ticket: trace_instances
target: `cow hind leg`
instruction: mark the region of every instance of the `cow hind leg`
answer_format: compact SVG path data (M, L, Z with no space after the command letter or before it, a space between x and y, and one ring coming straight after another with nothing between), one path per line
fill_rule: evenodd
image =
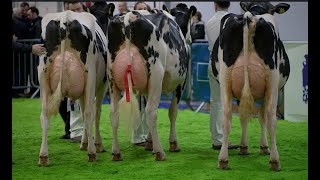
M267 128L269 133L270 139L271 148L270 157L270 162L269 160L270 165L270 169L276 171L280 171L281 169L279 158L279 156L276 143L276 127L277 123L276 114L276 106L270 104L267 109L266 112L268 118L267 119Z
M177 109L179 101L181 96L181 92L182 92L181 86L179 86L175 93L174 92L173 96L169 110L170 127L170 131L169 140L170 146L169 151L172 152L178 152L181 150L177 142L176 137L176 132L175 125L177 114Z
M148 151L152 151L153 150L153 146L151 133L148 129L148 133L145 146L145 150Z
M266 125L265 110L265 106L263 103L262 105L259 112L259 120L261 128L261 135L260 146L260 150L259 154L262 155L269 155L270 153L268 146L268 144L266 134Z
M159 83L161 86L162 82L163 74L158 73L158 74L154 73L153 75L152 73L148 84L149 84L148 91L148 98L145 110L146 114L147 125L152 137L153 149L154 152L156 156L155 159L158 161L162 161L166 159L166 157L160 142L159 137L157 131L157 111L160 100L161 92L161 87L159 87Z
M48 150L48 145L47 140L49 124L49 119L48 108L47 104L49 93L49 84L45 79L44 77L41 77L40 82L41 92L40 90L41 97L42 109L40 119L42 130L42 141L40 151L39 160L38 162L39 166L47 166L49 165Z
M80 99L81 103L85 107L81 107L84 115L84 127L86 131L87 132L83 134L83 137L86 133L88 141L88 146L87 150L88 154L88 160L89 162L93 162L97 161L96 146L95 148L94 141L92 135L92 127L94 119L94 104L95 92L96 88L95 87L96 83L95 76L96 72L94 68L89 68L88 70L87 79L84 96L83 95Z
M103 87L99 88L96 94L96 100L95 117L95 134L94 139L97 153L98 152L106 152L106 150L104 146L103 147L102 139L100 133L99 124L100 126L101 109L103 98L106 90L105 85Z
M86 127L84 124L83 129L83 133L81 142L80 146L80 150L82 150L87 151L88 145L88 137ZM84 109L85 107L84 100L81 100L79 101L81 109L82 120L84 121Z
M248 144L247 129L248 121L249 121L248 119L244 119L240 118L241 125L242 129L242 133L240 145L240 149L238 154L241 155L249 155L248 148Z
M266 105L265 109L267 128L269 133L270 139L271 148L270 157L270 162L269 160L270 165L270 169L274 171L280 171L281 169L280 161L279 160L279 156L276 143L276 130L277 120L276 115L278 96L278 86L279 78L278 74L274 73L269 77L270 79L269 83L266 89Z
M222 75L220 76L219 76L221 95L221 103L223 106L223 113L222 117L223 129L223 141L221 149L219 154L218 167L218 168L223 169L229 169L228 162L228 136L231 130L232 107L232 100L231 83L229 78L225 78L224 79ZM228 77L228 73L224 73L225 77Z
M115 161L119 161L123 160L121 155L120 150L118 139L118 135L119 119L119 102L121 97L120 95L120 91L114 84L111 91L110 92L110 99L111 97L110 106L110 119L113 133L112 152L112 160Z

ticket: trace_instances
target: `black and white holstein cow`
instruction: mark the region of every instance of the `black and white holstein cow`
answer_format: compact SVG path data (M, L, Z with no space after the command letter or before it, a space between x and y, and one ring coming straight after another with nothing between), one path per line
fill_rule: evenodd
M220 83L221 97L221 101L223 108L223 135L224 141L219 156L218 167L224 169L228 169L228 138L231 128L232 104L233 97L240 100L239 110L242 129L242 135L239 154L244 155L248 155L247 125L254 106L254 101L261 100L263 101L259 114L259 120L261 127L260 154L270 154L270 161L271 169L277 171L281 169L276 142L276 126L277 122L276 115L276 109L279 89L283 88L289 76L290 69L289 60L279 36L278 27L274 16L274 12L281 14L287 11L291 7L283 2L275 6L267 2L241 2L240 4L243 10L247 12L243 15L228 14L221 19L220 35L215 43L211 57L213 73ZM266 136L266 126L270 135L271 153L269 152Z
M39 165L49 165L48 154L47 134L49 126L49 120L50 116L57 114L62 98L68 97L74 100L80 99L81 110L84 121L84 131L81 144L80 149L88 151L89 161L97 161L96 152L105 152L100 135L99 125L102 101L107 87L106 64L107 59L106 55L107 45L107 40L105 35L97 23L95 17L88 13L77 13L70 11L65 11L58 13L50 13L45 15L42 20L42 37L45 42L47 52L45 56L40 57L40 63L38 67L38 76L40 84L42 107L41 115L42 137L42 142L40 152ZM92 134L92 124L95 119L95 135L93 141Z
M110 87L111 104L110 105L110 118L113 131L112 158L115 161L122 160L119 147L117 131L119 124L119 115L123 117L135 129L140 120L140 114L137 101L135 96L140 95L147 96L147 101L145 110L148 129L147 143L145 147L146 150L153 150L156 155L155 159L160 161L167 159L160 143L157 131L157 111L160 100L161 92L168 93L173 92L173 98L169 110L169 118L171 123L169 140L171 153L180 151L176 137L175 122L177 114L177 106L181 97L186 78L190 56L185 37L174 17L165 11L159 10L149 11L143 10L129 12L125 16L117 17L109 23L107 36L108 40L108 59L107 70ZM188 23L196 12L196 8L193 6L185 12L190 15L184 20ZM121 91L125 92L121 99Z

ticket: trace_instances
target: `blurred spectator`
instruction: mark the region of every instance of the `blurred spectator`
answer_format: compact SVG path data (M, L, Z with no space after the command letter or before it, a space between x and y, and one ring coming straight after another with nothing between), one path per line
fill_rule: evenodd
M13 35L12 40L12 48L14 52L18 52L33 53L33 54L38 56L43 55L46 51L46 47L45 49L44 44L35 44L31 45L18 42L16 42L17 38L15 35Z
M91 5L92 7L95 2L85 2L85 6L90 9ZM98 1L96 2L101 2L102 1Z
M69 3L68 1L64 1L64 11L68 10L69 8L68 9Z
M90 13L94 15L97 19L97 21L99 25L103 31L105 33L106 33L107 25L107 18L106 14L107 8L107 3L105 2L98 1L93 4L95 5L93 5L88 9L90 9Z
M28 11L27 12L28 18L30 22L29 27L30 39L40 39L41 37L41 22L42 18L43 17L39 16L39 10L35 7L30 7Z
M27 30L27 23L22 19L22 15L21 8L14 8L12 12L12 30L13 34L14 34L19 38L17 39L22 39L26 36L28 28Z
M191 36L193 42L196 39L205 39L205 23L201 20L202 16L200 12L196 12L196 13L193 17L193 23L191 27Z
M127 7L127 3L125 2L119 2L118 5L118 9L119 13L114 16L121 16L129 12L130 12Z
M29 4L26 2L22 2L20 5L22 15L22 19L27 22L28 21L27 16L27 12L29 8Z
M150 6L148 6L145 2L141 1L137 1L139 2L136 2L134 6L134 10L151 10Z
M84 12L84 6L81 2L77 1L69 1L68 4L68 10L75 11L73 12L77 12L81 13L79 12Z

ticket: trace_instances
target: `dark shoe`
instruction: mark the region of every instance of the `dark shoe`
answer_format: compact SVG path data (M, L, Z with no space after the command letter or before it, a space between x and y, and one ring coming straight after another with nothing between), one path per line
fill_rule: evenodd
M241 146L236 144L231 144L231 142L229 142L228 147L228 149L237 149ZM220 150L222 145L214 145L213 143L212 148L215 150Z
M65 134L65 135L60 136L60 139L70 139L70 135L69 134Z
M81 143L82 136L78 136L73 138L70 138L69 142L70 141L72 143Z
M138 143L134 143L134 145L139 146L143 146L143 148L146 144L146 141Z

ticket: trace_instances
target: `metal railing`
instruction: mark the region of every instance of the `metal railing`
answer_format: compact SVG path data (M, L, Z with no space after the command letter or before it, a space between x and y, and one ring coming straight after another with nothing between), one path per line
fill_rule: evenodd
M39 57L35 55L32 54L32 52L20 52L12 50L13 55L12 64L13 62L12 77L12 89L27 89L36 88L36 91L32 94L31 98L33 98L39 93L40 89L39 85L37 67L39 64ZM39 39L23 39L15 41L17 42L31 45L40 43L42 41Z

